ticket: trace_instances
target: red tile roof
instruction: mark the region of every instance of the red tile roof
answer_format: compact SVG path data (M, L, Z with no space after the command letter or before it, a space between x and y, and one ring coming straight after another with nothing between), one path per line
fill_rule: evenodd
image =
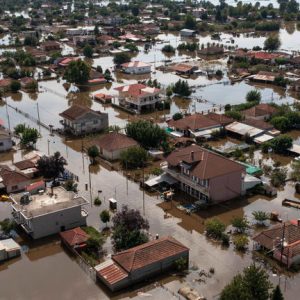
M125 93L133 97L155 94L160 92L160 89L147 86L143 84L130 84L132 85L122 86L114 89L120 92Z
M63 112L59 114L62 117L71 120L75 120L81 117L90 112L96 114L101 114L101 112L97 112L85 106L77 105L73 105Z
M112 132L107 134L98 140L95 141L95 144L101 148L102 148L108 151L113 151L117 150L124 149L134 146L138 146L138 143L133 139L123 134L115 132Z
M235 119L226 116L225 114L210 113L204 116L206 116L206 117L219 123L223 126L227 125L235 121L233 120Z
M30 180L27 176L19 172L14 171L6 169L7 168L0 168L0 176L2 177L4 186L12 186L17 185L20 183L29 182Z
M193 131L200 129L204 129L214 127L221 125L218 121L213 120L213 119L201 114L197 113L183 118L175 121L171 119L168 123L169 126L174 127L181 130L187 130L189 129Z
M1 79L0 82L0 87L7 87L11 84L12 80L8 78L4 79Z
M209 179L228 174L235 172L242 172L246 169L242 165L227 158L196 145L191 145L191 146L173 151L166 159L169 165L174 167L184 163L191 165L190 176L195 176L201 179Z
M83 244L89 239L89 235L79 227L66 231L62 232L60 232L61 239L62 238L66 244L73 247L75 246L79 246Z
M189 251L189 249L175 239L171 237L165 237L157 240L154 240L138 246L132 248L118 253L112 256L112 260L113 260L124 269L128 272L131 272L148 266L152 264L163 260L176 255Z
M272 115L277 112L277 109L273 106L269 104L265 103L261 103L261 104L256 105L249 109L242 111L242 114L246 117L257 117L261 116Z

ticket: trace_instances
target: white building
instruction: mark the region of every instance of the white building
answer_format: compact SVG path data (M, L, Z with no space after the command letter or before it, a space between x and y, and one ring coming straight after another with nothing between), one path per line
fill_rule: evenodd
M121 65L123 72L130 74L144 74L151 73L151 65L143 62L138 61L135 61L131 62L125 63Z
M11 239L0 240L0 262L4 261L21 255L21 248L14 240L10 238Z
M183 37L192 37L196 35L196 31L194 30L187 29L183 29L181 30L180 31L180 35Z
M22 227L24 231L34 239L40 238L55 234L59 232L77 227L86 225L86 220L88 213L83 207L85 205L89 202L84 198L77 195L73 192L69 192L61 187L51 188L36 195L31 195L28 193L22 193L11 195L14 221Z
M70 28L66 30L66 34L70 36L83 35L93 35L94 33L94 26L85 26L87 27L82 27Z
M0 128L0 152L9 151L11 149L13 145L11 135L8 131L2 128Z

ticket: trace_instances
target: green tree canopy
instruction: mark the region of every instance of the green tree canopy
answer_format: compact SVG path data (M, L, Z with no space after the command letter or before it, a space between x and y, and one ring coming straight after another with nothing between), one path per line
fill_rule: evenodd
M116 64L118 66L124 63L130 62L131 60L131 58L128 53L124 52L120 53L118 53L114 56L113 60L114 64Z
M267 50L272 51L276 50L280 47L281 43L281 42L278 36L276 35L271 35L265 40L264 45L264 49Z
M80 60L73 61L68 65L66 70L64 76L68 82L73 83L80 84L84 84L88 81L89 77L90 67L83 61L79 59Z
M246 100L249 102L250 102L254 101L259 103L261 100L261 95L260 91L256 90L252 90L248 92L246 96Z
M87 43L83 49L83 52L84 56L88 58L92 58L93 56L93 48L88 44Z
M156 124L153 124L152 122L144 120L139 120L134 122L126 124L126 134L130 137L134 139L138 142L145 148L156 148L160 146L162 142L166 141L167 137L167 135L165 131Z
M123 166L127 169L133 169L145 166L146 163L148 159L148 154L146 150L141 147L137 146L133 146L121 152L120 158Z

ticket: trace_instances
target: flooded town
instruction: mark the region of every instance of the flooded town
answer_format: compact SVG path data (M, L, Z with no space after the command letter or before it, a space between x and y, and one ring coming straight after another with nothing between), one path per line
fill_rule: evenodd
M0 291L0 300L71 299L100 299L258 300L299 299L300 277L300 0L239 1L235 0L186 1L100 0L0 0Z

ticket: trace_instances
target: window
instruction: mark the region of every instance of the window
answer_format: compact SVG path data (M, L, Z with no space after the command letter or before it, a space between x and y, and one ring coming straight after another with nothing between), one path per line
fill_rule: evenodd
M5 144L2 142L0 142L0 146L3 146Z
M93 120L93 124L97 124L98 122L98 120Z
M16 186L12 186L11 189L13 190L17 190L18 189L18 185L14 185Z
M83 122L82 121L81 126L85 126L85 122Z

